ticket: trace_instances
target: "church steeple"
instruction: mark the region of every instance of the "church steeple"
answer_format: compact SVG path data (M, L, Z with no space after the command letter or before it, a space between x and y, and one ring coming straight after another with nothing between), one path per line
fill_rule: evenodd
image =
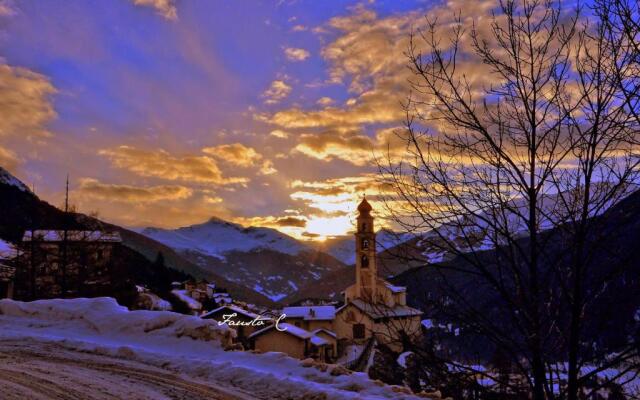
M365 196L358 207L357 228L355 236L356 240L356 297L365 299L371 302L375 302L376 298L377 266L376 268L376 243L374 229L374 219L371 215L372 208Z

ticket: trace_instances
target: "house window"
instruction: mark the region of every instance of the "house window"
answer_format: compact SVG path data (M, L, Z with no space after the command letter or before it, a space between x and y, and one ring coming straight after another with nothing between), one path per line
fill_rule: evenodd
M365 255L363 255L361 259L361 267L364 268L368 268L369 266L369 260L367 256Z
M353 338L356 339L364 339L365 337L365 325L363 324L354 324L353 327Z
M362 248L364 249L368 249L369 247L369 240L367 239L363 239L362 242Z
M366 223L362 223L362 231L366 231L367 228L367 224Z

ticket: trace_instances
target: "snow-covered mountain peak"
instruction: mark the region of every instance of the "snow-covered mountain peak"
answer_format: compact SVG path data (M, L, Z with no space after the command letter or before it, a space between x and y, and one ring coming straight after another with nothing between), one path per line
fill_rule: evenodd
M157 228L146 228L140 233L177 250L189 250L196 251L219 258L224 259L224 253L235 251L247 252L258 249L268 249L291 255L295 255L301 252L311 250L308 246L285 234L271 228L253 227L243 227L242 225L226 221L216 217L212 217L205 223L179 228L174 230Z

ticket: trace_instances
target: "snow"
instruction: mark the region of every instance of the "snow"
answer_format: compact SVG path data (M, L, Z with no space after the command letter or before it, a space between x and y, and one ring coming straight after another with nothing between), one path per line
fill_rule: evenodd
M428 319L424 319L423 321L422 319L422 326L426 329L431 329L435 327L435 326L432 320Z
M186 290L172 290L172 293L175 295L182 301L188 305L190 309L195 310L197 311L202 309L202 304L196 300L187 295Z
M315 336L311 336L310 341L313 345L318 346L322 346L329 345L329 342L322 338L314 335Z
M256 314L236 306L232 305L226 305L215 309L203 315L201 315L201 318L206 318L213 314L218 312L224 309L227 309L238 314L247 316L247 317L256 319L254 318L260 317Z
M28 303L0 300L0 342L17 342L24 346L34 343L45 343L72 351L85 358L87 354L109 355L158 367L208 382L234 386L260 399L289 399L296 400L319 398L330 400L347 399L399 399L408 400L416 397L394 391L392 387L372 381L363 373L333 376L327 371L303 367L301 361L279 353L253 354L249 352L224 351L224 346L233 336L233 330L225 326L218 326L215 321L168 312L130 311L108 298L95 299L45 300Z
M16 252L14 247L11 243L4 241L0 238L0 259L5 259L12 258L14 257Z
M397 363L401 366L406 369L407 368L406 361L407 357L413 353L409 351L408 351L400 354L397 360Z
M253 290L267 297L273 301L276 302L286 297L288 295L285 293L273 293L257 283L253 285Z
M18 179L12 175L7 171L4 168L0 167L0 183L15 187L24 192L32 193L27 186Z
M282 312L288 318L303 318L306 320L331 320L335 319L335 314L336 310L334 306L297 306L295 307L285 307Z
M385 282L385 285L391 292L396 293L401 293L406 291L406 289L405 287L392 285L391 283L387 282Z
M268 228L258 228L252 227L246 228L240 225L224 221L213 217L207 223L172 230L156 228L147 228L141 231L142 234L149 237L177 250L192 250L221 259L225 259L224 253L232 251L246 252L258 249L271 249L285 254L296 255L301 252L311 250L308 246L276 230Z

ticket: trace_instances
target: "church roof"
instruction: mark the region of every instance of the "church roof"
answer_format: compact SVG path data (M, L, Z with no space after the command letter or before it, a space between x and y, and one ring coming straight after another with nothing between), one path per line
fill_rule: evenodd
M364 197L357 209L360 214L367 214L371 212L372 211L372 207L366 199L366 197Z
M423 312L414 308L404 305L396 305L393 307L389 307L384 304L372 304L359 299L353 299L350 303L359 309L373 319L377 319L393 317L405 317L422 315Z

